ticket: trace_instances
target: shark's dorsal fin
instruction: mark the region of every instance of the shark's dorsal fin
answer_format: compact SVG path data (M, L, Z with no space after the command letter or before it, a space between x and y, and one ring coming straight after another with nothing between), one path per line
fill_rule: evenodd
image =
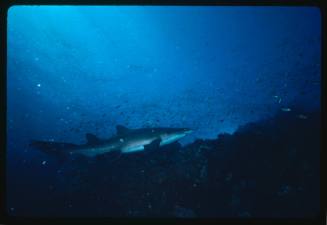
M127 127L121 125L117 125L116 127L117 135L123 135L128 133L132 130L127 128Z
M93 144L101 142L99 141L101 140L94 135L95 134L87 133L86 135L87 143L89 144Z

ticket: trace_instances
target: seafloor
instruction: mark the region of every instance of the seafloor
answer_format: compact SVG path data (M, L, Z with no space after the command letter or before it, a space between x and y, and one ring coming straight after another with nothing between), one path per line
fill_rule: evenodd
M80 159L70 160L62 164L50 160L46 167L39 163L33 163L23 172L26 178L36 171L44 171L44 179L31 182L20 180L24 187L25 192L20 194L22 204L12 210L13 215L79 216L132 217L302 217L315 216L319 211L319 186L320 112L301 114L294 110L290 112L281 112L273 118L242 126L233 134L220 134L215 140L199 140L183 147L178 143L143 152L118 156L108 155L92 160ZM11 186L21 190L21 184ZM33 201L33 207L29 206Z

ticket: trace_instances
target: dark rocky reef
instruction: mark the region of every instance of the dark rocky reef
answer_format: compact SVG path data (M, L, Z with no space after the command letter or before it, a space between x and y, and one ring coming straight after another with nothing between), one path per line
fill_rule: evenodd
M138 153L114 156L110 155L93 160L78 159L68 162L61 168L53 166L56 175L41 187L47 188L46 194L51 197L34 199L40 205L47 207L47 215L73 216L138 217L267 217L308 217L315 216L319 213L320 127L320 112L300 113L296 109L289 112L281 112L271 119L264 120L241 127L233 134L220 134L215 140L198 140L191 144L184 147L176 143L155 150L151 150ZM51 204L46 203L44 199L51 199ZM50 184L52 189L48 190Z

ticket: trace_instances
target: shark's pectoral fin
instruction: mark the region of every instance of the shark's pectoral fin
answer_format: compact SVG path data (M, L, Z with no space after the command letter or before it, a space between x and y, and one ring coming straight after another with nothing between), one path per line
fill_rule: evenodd
M117 125L116 127L117 135L121 136L119 135L125 135L131 131L131 129L128 129L128 128L121 125Z
M148 145L144 145L144 150L151 150L158 149L160 146L160 144L162 140L163 139L159 138L154 140L149 144Z
M95 135L88 133L86 135L87 143L90 144L96 144L100 142L100 139L95 136Z

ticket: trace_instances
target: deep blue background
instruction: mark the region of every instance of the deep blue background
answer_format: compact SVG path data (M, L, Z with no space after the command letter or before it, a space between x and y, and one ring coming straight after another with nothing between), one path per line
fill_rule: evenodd
M196 132L180 141L185 145L199 138L215 138L220 132L232 133L241 125L272 117L277 113L292 110L294 105L308 111L314 111L320 109L320 40L320 10L312 7L157 7L125 6L121 7L15 6L8 11L7 138L8 185L9 209L13 214L23 199L17 197L22 176L31 183L47 178L49 169L47 156L27 148L30 139L52 140L79 143L85 143L85 133L93 133L102 138L107 138L114 134L116 125L120 124L133 128L149 126L190 127ZM20 172L35 165L39 165L31 177Z

